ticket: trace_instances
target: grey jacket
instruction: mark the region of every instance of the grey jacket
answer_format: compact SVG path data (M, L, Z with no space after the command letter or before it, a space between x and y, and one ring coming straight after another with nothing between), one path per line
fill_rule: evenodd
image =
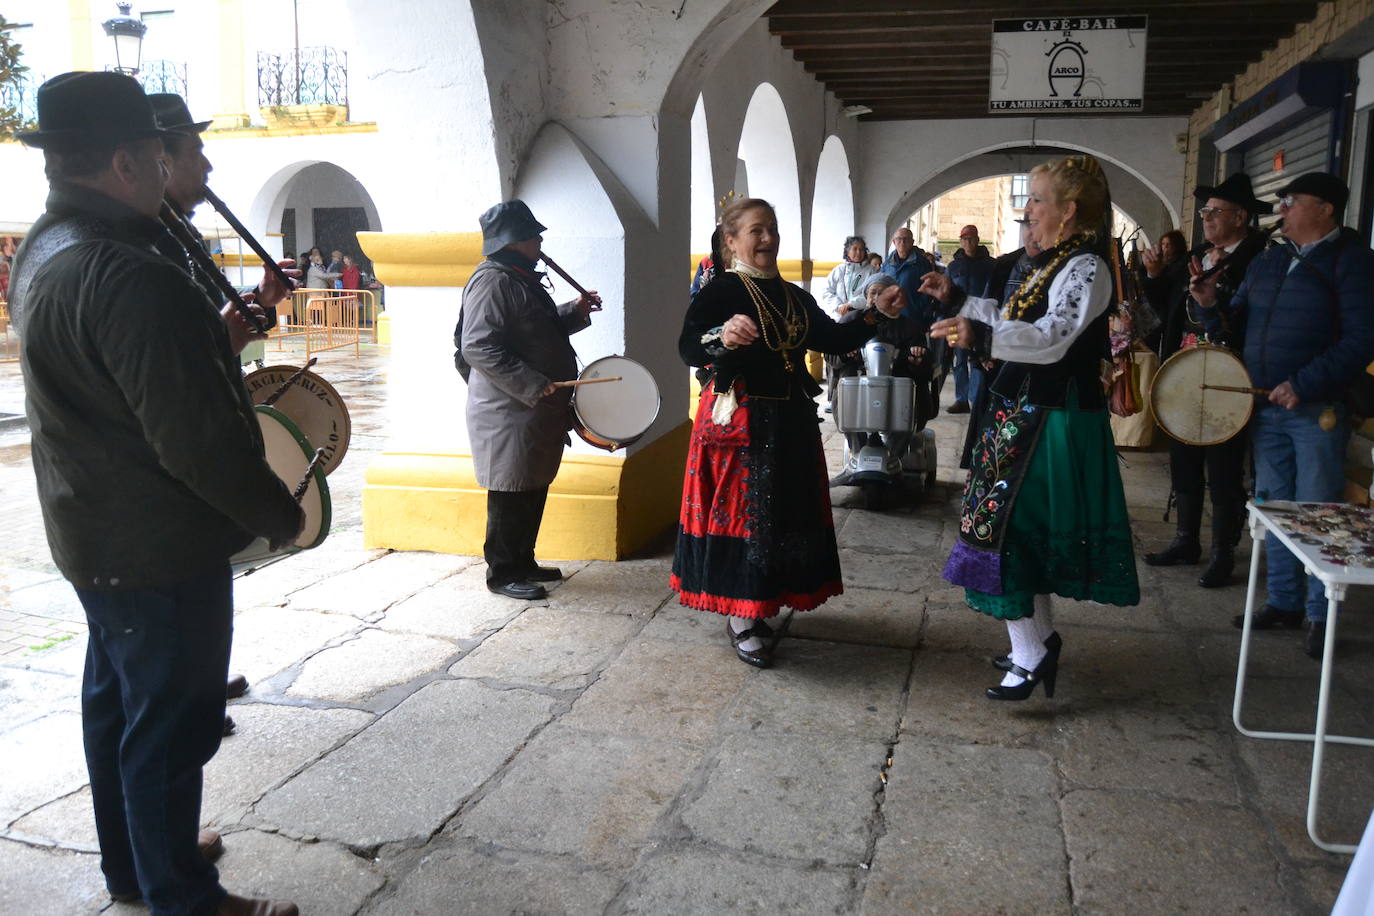
M556 475L572 421L571 390L565 389L545 398L539 395L549 382L572 379L577 375L576 355L568 336L590 325L570 302L557 306L532 273L488 259L475 270L464 291L461 343L462 354L472 369L468 383L467 424L478 485L498 491L527 491L547 487Z
M120 203L92 191L56 185L49 197L47 213L36 223L15 260L22 307L21 349L35 473L49 542L57 566L78 588L121 589L159 586L227 566L228 557L258 534L271 539L289 539L299 526L300 512L287 488L266 463L256 421L221 315L184 271L154 250L165 229Z

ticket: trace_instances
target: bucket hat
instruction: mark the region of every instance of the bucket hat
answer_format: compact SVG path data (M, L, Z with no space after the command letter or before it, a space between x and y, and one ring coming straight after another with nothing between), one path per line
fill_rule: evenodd
M498 203L483 213L479 218L484 240L482 254L488 256L510 244L534 238L548 228L536 220L526 204L518 199Z

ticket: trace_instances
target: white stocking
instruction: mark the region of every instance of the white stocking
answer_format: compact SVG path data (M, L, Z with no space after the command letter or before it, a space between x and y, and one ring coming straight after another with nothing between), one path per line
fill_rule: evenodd
M1034 621L1038 635L1042 643L1054 632L1053 609L1052 596L1046 595L1034 595L1034 616L1030 619Z
M751 628L755 622L753 618L731 616L729 622L733 633L738 634ZM748 652L753 652L761 650L764 644L758 636L752 636L738 644L738 648Z
M1038 634L1038 629L1033 617L1023 617L1015 620L1007 620L1007 626L1012 645L1011 662L1027 671L1034 671L1048 652ZM1021 676L1009 671L1001 682L1002 686L1018 686L1025 680Z

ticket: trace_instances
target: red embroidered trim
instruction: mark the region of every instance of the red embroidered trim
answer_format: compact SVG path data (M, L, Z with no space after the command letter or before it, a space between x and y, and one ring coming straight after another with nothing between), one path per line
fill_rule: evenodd
M683 606L730 616L759 619L776 616L784 606L800 611L807 611L818 607L831 597L843 594L843 583L838 581L826 583L816 590L807 594L785 592L775 598L764 600L739 599L702 593L683 592L680 579L675 573L670 578L670 587L679 594L680 602Z

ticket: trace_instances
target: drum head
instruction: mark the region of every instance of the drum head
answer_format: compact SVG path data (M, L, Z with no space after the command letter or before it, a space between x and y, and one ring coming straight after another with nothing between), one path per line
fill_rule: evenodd
M1188 445L1211 445L1226 441L1240 433L1249 421L1254 405L1254 396L1246 393L1202 388L1203 384L1250 388L1251 381L1241 361L1229 351L1218 347L1204 345L1179 351L1165 362L1154 376L1150 391L1151 406L1158 423L1167 434Z
M348 410L338 391L320 376L307 370L271 405L291 419L314 448L324 448L326 453L323 469L327 476L343 461L351 435L351 423ZM268 366L249 373L244 380L254 404L262 404L300 370L291 366Z
M304 528L294 543L274 552L269 549L266 539L259 537L231 558L231 565L237 573L241 573L300 551L318 546L327 537L331 521L332 508L327 483L322 472L317 468L300 503L306 516ZM255 409L264 441L267 463L292 492L304 476L314 452L306 438L292 420L275 408L259 405Z
M654 376L641 364L624 356L608 356L588 364L578 378L583 380L620 375L624 380L576 387L572 403L578 420L588 432L616 447L635 441L647 431L656 419L660 408L660 396Z

